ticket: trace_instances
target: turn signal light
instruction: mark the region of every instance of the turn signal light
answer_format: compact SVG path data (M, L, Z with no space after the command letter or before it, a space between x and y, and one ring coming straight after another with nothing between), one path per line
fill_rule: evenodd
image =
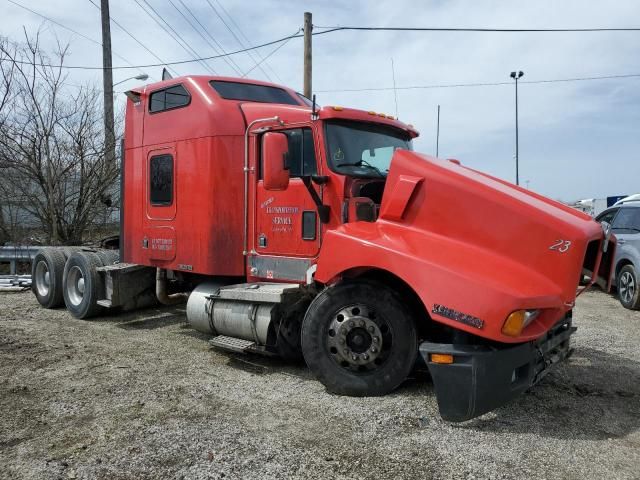
M507 318L502 328L502 333L509 336L516 337L520 335L525 327L531 323L539 314L539 310L518 310L511 313Z
M522 331L524 327L525 310L518 310L518 311L512 312L507 318L502 328L502 333L509 336L515 337L519 336Z
M453 355L449 354L435 354L435 353L430 355L431 362L441 364L450 364L454 363L454 360Z

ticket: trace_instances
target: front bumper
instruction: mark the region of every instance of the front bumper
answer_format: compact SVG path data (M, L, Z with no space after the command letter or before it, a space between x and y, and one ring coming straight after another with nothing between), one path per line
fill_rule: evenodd
M481 345L467 345L443 344L424 342L419 346L419 350L429 369L434 385L440 413L443 419L455 422L465 421L483 414L505 404L535 384L548 373L552 366L571 355L570 336L576 331L571 322L571 312L566 316L538 340L503 349ZM431 354L452 354L455 362L450 364L431 363Z

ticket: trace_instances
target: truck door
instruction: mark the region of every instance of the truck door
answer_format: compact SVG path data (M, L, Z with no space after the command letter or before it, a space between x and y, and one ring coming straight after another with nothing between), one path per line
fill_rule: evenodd
M317 255L320 243L320 225L316 206L301 177L318 173L316 147L311 127L305 127L278 131L287 135L289 155L289 169L290 179L288 187L281 191L269 191L264 188L260 165L258 169L258 180L256 188L256 202L254 220L254 248L257 254L252 263L264 277L291 280L299 279L300 273L310 265L309 260ZM288 262L281 257L295 257ZM263 161L261 152L259 166ZM291 270L297 270L295 276ZM274 268L266 268L269 264Z
M175 180L176 161L177 161L176 151L174 147L164 147L162 148L153 148L147 151L147 157L144 166L144 202L145 208L143 214L144 235L141 246L144 258L148 260L163 261L172 261L176 254L176 237L175 230L173 225L177 210L177 204Z

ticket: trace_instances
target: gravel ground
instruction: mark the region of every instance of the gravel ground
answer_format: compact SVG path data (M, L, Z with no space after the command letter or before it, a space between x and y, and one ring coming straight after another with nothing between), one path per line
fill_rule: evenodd
M580 296L575 312L575 355L527 393L509 405L464 424L450 424L439 419L432 383L428 378L412 378L393 394L383 398L347 398L328 394L303 366L255 356L239 356L209 350L205 337L186 327L184 309L159 308L89 321L75 320L63 310L41 310L31 293L0 293L0 478L196 479L203 478L563 478L640 478L640 312L625 311L614 298L596 290Z

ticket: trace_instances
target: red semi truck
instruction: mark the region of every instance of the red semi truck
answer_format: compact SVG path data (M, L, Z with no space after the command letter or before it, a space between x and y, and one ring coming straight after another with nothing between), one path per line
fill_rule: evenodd
M88 318L109 309L131 309L159 301L168 304L187 300L187 319L194 328L212 335L212 345L229 350L301 357L330 392L365 397L386 394L400 385L418 362L424 360L432 376L441 416L450 421L467 420L497 407L535 384L554 364L570 355L571 315L581 277L588 276L590 284L610 278L613 241L589 216L522 188L459 164L413 152L412 141L419 134L413 127L385 114L332 106L319 107L291 89L267 83L224 77L184 76L128 91L122 170L119 255L104 249L44 248L33 261L33 290L43 307L65 306L75 317Z

